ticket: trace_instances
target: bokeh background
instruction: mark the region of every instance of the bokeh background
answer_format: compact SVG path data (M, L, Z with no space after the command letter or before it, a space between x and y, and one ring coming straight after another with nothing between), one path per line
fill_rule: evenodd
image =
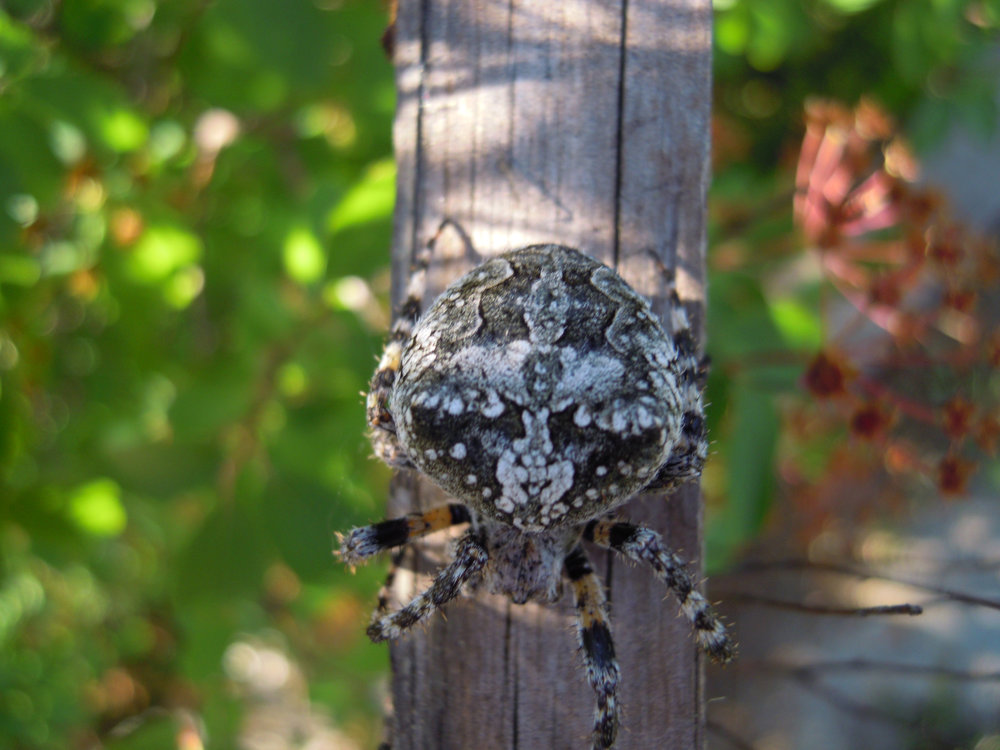
M366 749L378 743L388 667L388 649L367 643L363 626L386 568L372 564L351 575L331 558L334 532L380 517L390 473L369 457L361 399L388 323L388 265L394 178L390 133L394 104L392 69L381 44L389 9L376 0L1 0L0 5L0 748ZM968 503L992 519L997 485L998 255L990 235L1000 224L995 193L999 2L992 0L716 0L714 178L711 198L710 423L715 453L706 474L708 567L722 577L762 550L872 564L871 551L905 546L904 525L918 514ZM998 720L965 719L957 707L934 733L910 725L908 747L996 748ZM986 555L976 587L997 598L997 560ZM945 181L963 164L952 192L931 189L926 163ZM750 743L730 724L723 739Z

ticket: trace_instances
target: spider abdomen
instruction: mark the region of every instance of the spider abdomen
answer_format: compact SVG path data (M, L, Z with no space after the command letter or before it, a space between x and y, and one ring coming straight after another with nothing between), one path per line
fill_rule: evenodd
M650 482L680 440L685 406L678 352L645 301L612 270L574 250L556 245L526 247L491 259L447 288L418 322L404 351L389 403L400 444L412 464L482 516L529 532L579 524L619 505Z

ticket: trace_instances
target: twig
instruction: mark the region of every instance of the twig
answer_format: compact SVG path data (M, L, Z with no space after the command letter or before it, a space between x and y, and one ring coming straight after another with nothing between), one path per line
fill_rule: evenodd
M311 331L315 330L324 323L329 314L317 306L316 311L309 312L294 329L282 339L271 344L264 350L262 367L255 384L253 397L244 414L235 422L224 428L234 432L233 446L224 457L216 476L217 494L224 504L229 505L234 498L236 480L241 472L260 451L260 428L269 404L278 390L278 378L281 367L291 359Z
M943 747L953 747L953 741L924 724L920 718L908 718L857 700L821 682L821 677L834 672L856 671L861 672L882 672L906 675L928 676L960 681L977 682L1000 682L1000 671L980 672L928 665L882 662L860 658L835 661L823 661L800 664L790 664L767 660L741 660L734 667L757 673L766 672L793 680L836 709L868 720L905 727L918 732ZM754 750L753 745L727 727L709 720L706 727L739 750Z
M782 600L751 594L731 592L718 592L721 599L728 602L741 602L800 612L808 614L843 616L863 616L905 615L914 616L923 614L923 606L907 603L892 605L884 605L868 607L838 607L822 605L813 605L800 602Z
M745 660L737 664L737 668L788 674L799 674L816 675L847 671L870 672L884 672L911 675L931 676L960 681L979 682L1000 682L1000 670L987 672L964 670L934 665L910 664L894 662L884 662L867 659L858 658L854 659L821 661L801 664L790 664L766 660L751 661Z
M798 570L833 573L864 579L876 578L938 594L948 600L1000 610L1000 599L981 596L953 590L940 586L893 575L873 571L842 563L816 562L794 558L780 560L747 562L726 576L764 572L772 570Z
M943 746L952 747L949 740L932 728L924 724L921 718L907 718L870 704L858 701L818 681L817 676L810 672L793 672L789 675L806 689L840 711L876 722L906 727Z

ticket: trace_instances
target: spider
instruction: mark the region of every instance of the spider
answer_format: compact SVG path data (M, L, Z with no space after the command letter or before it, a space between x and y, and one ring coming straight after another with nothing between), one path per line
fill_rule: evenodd
M555 602L566 579L574 596L578 640L589 683L596 695L593 748L611 748L619 726L619 677L604 591L582 545L584 539L646 565L674 592L702 650L719 663L734 658L734 645L680 560L654 530L615 518L611 512L637 493L669 490L700 475L707 451L702 401L705 371L682 304L672 290L672 337L667 335L646 301L612 270L572 248L552 244L525 247L491 258L449 286L421 317L420 313L433 242L418 255L403 304L370 385L366 406L374 453L392 467L414 469L431 478L458 502L351 530L340 542L339 556L349 565L454 525L468 525L456 545L453 560L438 572L432 585L400 610L389 613L383 597L366 632L374 642L398 638L455 597L465 585L482 585L517 602Z

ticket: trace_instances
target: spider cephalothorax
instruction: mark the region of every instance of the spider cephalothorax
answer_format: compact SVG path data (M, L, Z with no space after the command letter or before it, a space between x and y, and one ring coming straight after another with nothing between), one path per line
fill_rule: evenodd
M371 385L366 408L376 454L391 465L420 470L460 502L354 530L342 541L340 555L350 564L430 532L458 524L470 524L455 550L455 559L439 573L431 588L395 614L377 611L367 633L376 641L397 637L456 595L464 584L480 581L516 602L556 600L564 579L570 582L577 606L579 639L589 680L597 695L594 748L611 747L618 727L617 672L603 592L581 545L584 539L615 550L632 560L646 562L676 594L703 650L721 662L733 656L731 641L677 557L652 530L607 516L637 492L669 489L700 474L706 453L701 392L704 372L682 305L672 293L671 336L667 336L647 302L611 269L568 247L536 244L492 258L451 285L419 316L429 249L421 256L399 317Z

